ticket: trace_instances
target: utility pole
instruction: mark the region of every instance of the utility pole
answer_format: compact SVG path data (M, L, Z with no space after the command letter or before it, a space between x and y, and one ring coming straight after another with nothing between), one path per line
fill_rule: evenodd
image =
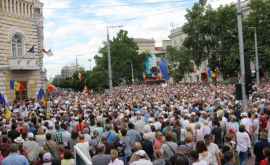
M256 62L256 80L258 86L260 84L260 80L259 67L259 62L258 53L257 38L257 31L255 26L254 29L255 30L254 33L255 47Z
M238 0L238 9L237 16L238 28L239 46L240 60L241 74L240 78L241 80L242 98L242 102L243 110L246 111L247 109L247 99L245 83L245 67L244 46L243 34L242 19L242 15L241 0Z
M134 73L133 66L133 62L131 62L131 72L132 80L132 84L134 84Z
M76 67L76 72L78 72L78 59L76 55L76 65L75 63Z
M108 25L107 27L107 43L108 57L107 55L108 61L108 71L109 85L109 89L111 95L112 92L112 74L111 63L111 59L110 44L109 29Z
M123 26L107 26L107 45L108 57L107 55L108 61L108 71L109 85L109 89L111 95L112 92L113 85L112 80L112 73L111 62L111 58L110 43L109 28L120 28Z

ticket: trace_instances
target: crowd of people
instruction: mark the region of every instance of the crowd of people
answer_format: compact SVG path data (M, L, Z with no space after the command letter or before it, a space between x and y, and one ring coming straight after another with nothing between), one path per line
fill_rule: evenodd
M253 160L252 165L270 165L270 84L266 83L259 86L249 99L249 104L246 110L241 109L241 102L235 100L234 85L188 84L164 85L138 85L114 88L111 94L92 94L81 92L60 91L55 94L47 101L23 100L1 108L0 127L0 165L83 165L88 163L95 165L216 165L247 165Z

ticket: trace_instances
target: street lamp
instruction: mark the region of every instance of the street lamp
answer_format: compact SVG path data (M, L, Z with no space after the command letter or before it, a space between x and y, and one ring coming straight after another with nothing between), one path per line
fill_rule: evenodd
M110 42L109 29L118 28L124 27L121 25L117 25L119 26L107 26L107 42L108 58L108 70L109 86L110 95L112 92L112 86L113 88L112 79L112 74L111 61L111 57L110 46Z
M247 103L248 103L246 91L245 84L245 67L244 50L244 45L243 34L242 17L242 13L241 0L238 0L238 5L237 18L238 28L239 46L240 59L241 75L240 77L241 81L242 97L242 101L243 109L246 110L247 110Z
M247 27L250 29L254 29L254 39L255 49L256 63L256 80L258 86L260 84L259 65L258 51L257 40L257 31L256 27Z

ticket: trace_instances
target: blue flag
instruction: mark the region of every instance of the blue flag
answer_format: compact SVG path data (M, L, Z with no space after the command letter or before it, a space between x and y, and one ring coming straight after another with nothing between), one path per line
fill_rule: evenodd
M39 100L41 100L45 95L45 93L43 89L41 88L38 93L37 98Z
M212 76L212 72L210 67L208 67L208 77L211 78Z
M6 105L6 101L3 95L0 93L0 104L4 106Z
M170 79L169 72L168 63L163 59L161 59L160 62L160 71L162 75L163 79L168 81Z
M14 90L15 86L15 80L10 80L10 90Z

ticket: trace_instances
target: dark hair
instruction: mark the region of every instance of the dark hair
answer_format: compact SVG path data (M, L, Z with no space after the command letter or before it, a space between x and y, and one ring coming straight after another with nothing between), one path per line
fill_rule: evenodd
M11 127L12 130L15 130L17 128L17 124L15 123L13 123Z
M191 151L190 156L191 154L191 158L194 160L192 161L197 161L199 158L199 154L196 150L192 150L194 151Z
M245 132L246 130L244 125L240 125L239 128L239 132Z
M201 152L207 151L207 148L204 142L202 141L198 141L196 145L196 149L198 153L203 153Z
M52 135L49 133L47 133L46 136L46 140L51 140L52 139Z
M73 157L73 156L70 150L66 149L64 152L64 159L72 159Z
M72 131L71 134L71 139L77 139L77 138L79 135L77 131Z
M173 156L170 160L172 165L189 165L190 163L188 158L184 155L177 154Z
M15 153L19 150L19 146L17 144L13 143L12 145L11 143L10 150L11 153Z
M224 161L225 163L230 162L233 158L234 156L233 152L229 151L226 151L224 154Z
M270 159L270 147L266 147L263 149L263 153L266 158Z
M128 128L130 129L134 129L135 127L133 123L128 123Z
M122 136L126 136L127 134L127 130L125 129L121 129L121 132Z
M169 141L173 141L173 132L169 131L166 135L166 140Z

